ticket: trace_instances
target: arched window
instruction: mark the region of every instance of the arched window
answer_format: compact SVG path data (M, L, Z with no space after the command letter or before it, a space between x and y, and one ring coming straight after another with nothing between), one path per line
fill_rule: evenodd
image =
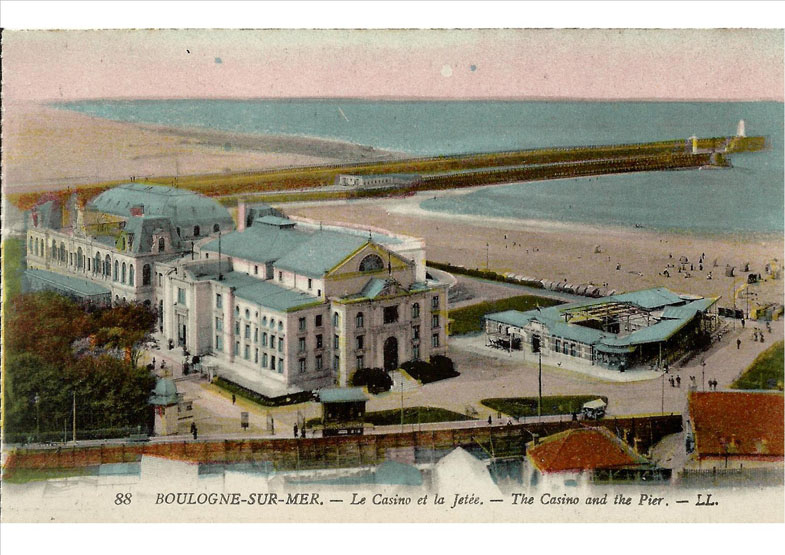
M30 236L29 239L29 247L28 251L32 253L34 249L34 241L32 236Z
M267 317L265 316L263 316L262 321L262 325L265 326L267 325Z
M121 283L125 283L126 281L126 264L124 261L122 264Z
M246 319L250 319L250 313L249 309L246 309L245 312L245 317Z
M335 312L333 315L333 327L338 327L339 325L340 320L340 316L338 312Z
M362 312L358 312L356 316L356 327L361 329L364 325L364 316Z
M116 281L118 280L119 268L119 262L116 260L115 259L114 266L113 280Z
M52 260L53 259L57 259L58 257L58 250L56 240L52 240L51 254L50 252Z
M213 227L213 232L216 233L220 231L220 227L219 224L215 223Z
M151 281L151 268L149 264L145 264L143 267L143 275L142 279L143 281L142 285L145 286L150 285Z
M193 236L195 237L199 237L200 233L200 226L196 225L195 225L193 229Z
M164 252L165 248L165 241L163 237L160 237L158 241L158 251L160 252Z
M77 253L77 268L81 270L84 266L84 259L83 252L81 247L79 247Z
M60 243L59 252L59 257L61 262L65 262L66 258L65 251L65 247L63 242Z
M104 272L103 272L105 276L110 276L111 274L111 260L109 255L106 255L104 262Z
M384 264L382 260L378 255L374 254L370 254L363 258L360 264L359 271L364 272L373 272L378 271L384 268Z
M414 303L412 306L412 318L414 319L418 319L420 315L420 310L419 303Z
M93 262L93 267L92 269L93 273L98 273L100 268L102 264L101 256L99 252L96 252Z
M135 285L135 272L133 264L132 263L129 267L129 282L128 282L131 286Z
M38 238L35 239L34 248L34 253L37 257L39 253L39 243Z

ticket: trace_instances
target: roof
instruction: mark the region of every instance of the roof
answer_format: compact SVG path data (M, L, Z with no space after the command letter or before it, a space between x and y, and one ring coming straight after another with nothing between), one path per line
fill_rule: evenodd
M26 269L24 273L27 278L40 281L53 288L75 294L81 297L91 297L103 295L111 295L111 290L104 286L88 280L37 269Z
M582 408L593 409L605 408L608 404L600 398L584 403Z
M365 298L372 299L376 298L384 289L388 282L384 279L376 278L371 278L361 291L360 296Z
M259 224L276 226L281 227L293 227L297 223L287 218L271 215L265 215L256 218L253 222L255 224Z
M682 306L669 306L664 309L662 317L670 319L691 319L699 312L704 312L718 301L717 297L712 298L706 298L694 301Z
M664 306L682 303L683 299L671 291L663 287L659 287L617 295L610 297L617 302L629 302L643 308L650 309L659 308Z
M319 393L320 402L325 403L355 402L366 401L368 400L367 396L362 388L330 388L320 390Z
M220 243L221 254L262 263L273 262L284 254L294 249L302 242L306 240L308 236L293 229L262 225L263 226L252 226L242 231L236 231L224 235L219 239L212 240L201 247L202 251L218 252Z
M689 411L695 438L696 451L700 457L733 455L738 456L764 456L783 457L783 425L785 421L783 409L783 394L779 392L723 392L692 392L689 396Z
M161 406L166 406L175 404L178 402L176 385L172 379L168 378L159 378L156 383L156 385L152 395L149 400L150 404Z
M235 288L234 293L235 297L275 310L284 312L305 305L320 301L318 297L300 291L282 287L271 281L259 279L241 272L226 273L220 283Z
M275 262L275 267L312 277L321 277L369 241L367 238L354 235L327 231L321 231L311 235L296 247L285 254Z
M129 217L131 207L142 205L146 216L156 216L170 218L175 226L207 225L216 223L233 226L233 221L227 209L216 201L188 190L163 186L134 183L126 183L112 188L100 194L91 201L89 206L101 212Z
M527 456L537 469L543 473L556 472L578 472L588 470L632 467L648 464L648 461L634 452L629 446L604 427L582 428L568 430L544 438L540 444L531 446L527 450Z

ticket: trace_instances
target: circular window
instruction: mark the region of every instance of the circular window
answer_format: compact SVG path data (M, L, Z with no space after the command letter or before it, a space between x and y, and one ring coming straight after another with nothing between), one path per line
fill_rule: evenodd
M384 268L384 264L382 260L378 255L374 254L370 254L362 259L360 264L359 271L364 272L371 272L378 271Z

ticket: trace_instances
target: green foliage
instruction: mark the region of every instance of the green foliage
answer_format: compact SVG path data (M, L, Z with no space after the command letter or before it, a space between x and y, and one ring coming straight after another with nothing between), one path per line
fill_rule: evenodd
M22 239L14 238L7 238L2 241L2 271L4 303L8 303L12 299L19 295L22 291L22 280L24 269L25 247Z
M474 419L466 415L437 407L408 407L404 409L404 424L458 421L472 420ZM401 424L401 413L400 409L392 409L383 411L367 412L363 421L377 426Z
M481 404L496 411L515 418L537 416L538 397L518 397L516 398L491 398L482 400ZM600 398L607 403L607 397L596 395L577 395L573 396L543 396L542 401L542 415L555 415L559 414L570 415L574 412L580 412L584 403Z
M521 280L509 277L489 270L471 269L460 266L455 266L450 264L433 261L426 261L427 266L453 273L466 275L477 278L528 286L534 288L543 289L544 287L540 281L526 280Z
M783 341L778 341L757 356L753 362L737 380L732 384L732 388L739 389L767 389L783 391L783 384L785 372L785 366L783 354Z
M420 360L404 362L401 366L410 376L424 384L454 377L460 375L454 368L454 364L450 358L440 355L436 355L431 358L430 362Z
M528 311L534 309L538 306L542 308L562 304L559 300L531 295L522 295L493 301L489 301L450 311L448 316L452 319L451 328L451 336L483 331L483 318L486 314L510 310Z
M213 385L265 407L273 407L290 405L314 401L312 391L306 391L289 394L276 397L268 397L219 376L213 379Z
M393 384L392 379L387 372L380 368L364 368L358 370L353 374L351 382L353 386L358 387L366 386L371 394L376 394L390 390Z
M6 432L17 437L40 432L41 437L58 436L66 427L69 438L72 429L74 393L77 407L76 415L77 435L86 430L127 428L140 426L145 431L151 429L153 413L147 401L156 381L146 368L138 368L132 355L131 363L105 354L107 349L120 348L132 353L148 332L155 315L143 305L131 305L90 311L70 299L52 292L39 292L17 296L9 303L5 338L5 386L3 392L5 399L4 427ZM73 348L74 341L91 338L92 351L85 355L78 355Z

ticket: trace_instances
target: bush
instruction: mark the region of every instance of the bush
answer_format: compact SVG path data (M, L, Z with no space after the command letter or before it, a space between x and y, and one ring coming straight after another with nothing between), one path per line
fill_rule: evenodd
M393 384L392 379L387 372L380 368L363 368L357 370L352 377L351 382L353 386L360 387L366 386L371 394L376 394L390 390Z
M459 372L455 371L453 362L450 358L440 355L436 355L432 357L430 362L420 360L410 361L400 365L410 376L424 384L454 377L460 375Z

